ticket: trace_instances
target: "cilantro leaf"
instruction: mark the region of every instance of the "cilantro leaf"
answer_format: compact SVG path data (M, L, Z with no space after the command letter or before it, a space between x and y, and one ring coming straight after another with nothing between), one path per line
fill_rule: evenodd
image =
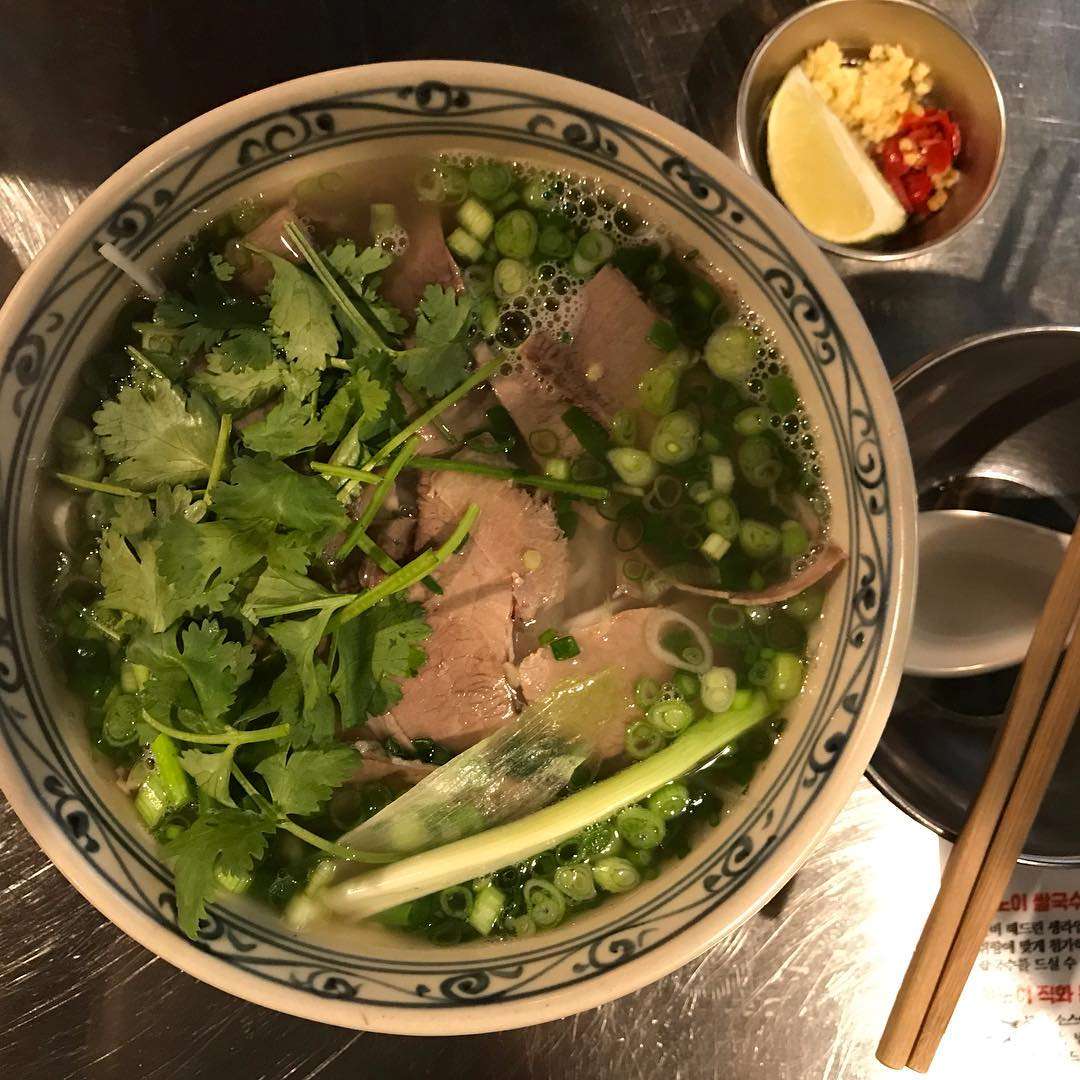
M408 321L380 294L381 272L393 262L393 256L381 246L372 246L358 251L353 241L340 241L325 256L327 261L347 282L365 303L368 309L389 333L400 334L408 327Z
M217 886L216 870L239 878L248 875L265 852L268 838L276 830L276 821L261 814L235 809L223 809L199 816L193 824L167 843L164 849L174 868L179 925L190 938L196 939L200 921L206 916L205 906L215 893Z
M230 332L208 355L208 361L216 358L221 370L263 369L271 365L276 359L276 353L270 333L264 327L247 327Z
M189 296L170 291L156 304L151 326L156 340L171 337L173 351L183 360L189 359L199 351L214 346L228 334L242 327L257 327L266 321L266 309L262 304L250 299L233 297L213 275L202 274L192 281Z
M175 630L135 638L128 650L128 661L148 668L148 677L141 690L143 705L154 718L167 723L177 720L187 730L199 732L219 732L225 728L225 716L234 703L237 691L250 678L253 655L251 647L226 640L226 631L213 620L206 620L201 624L188 625L177 638Z
M321 284L313 277L283 258L264 251L258 252L271 263L274 270L269 293L271 305L270 320L275 336L284 349L288 357L309 370L320 370L325 366L327 357L337 354L339 336L330 305Z
M329 670L325 662L316 658L315 651L325 633L332 611L321 611L308 618L274 622L266 630L287 657L288 665L271 690L271 697L278 706L284 720L290 723L290 741L297 747L331 741L335 733L335 713L329 692L330 684Z
M158 531L160 546L157 553L160 570L174 585L177 601L184 603L185 613L204 608L211 611L220 610L230 597L239 577L262 559L266 550L250 536L235 530L223 522L193 523L179 515L167 521Z
M206 368L192 376L189 384L206 393L222 409L233 412L239 412L263 403L284 387L287 370L286 362L274 360L270 365L258 368L252 367L233 369L225 367L219 353L210 353Z
M232 468L229 483L219 485L215 494L214 506L219 519L272 528L279 526L298 532L314 546L347 526L348 520L332 489L320 477L302 475L282 462L261 455L239 458Z
M126 540L116 528L110 527L103 534L100 542L101 576L105 591L101 604L105 608L129 613L144 621L152 631L161 632L184 613L186 601L178 596L176 588L160 571L158 561L160 541L146 538Z
M277 566L270 565L262 573L245 600L242 611L245 615L255 621L254 610L259 607L279 606L300 603L323 598L332 595L331 591L324 588L302 573L295 573Z
M107 455L119 463L112 475L119 482L143 490L151 490L161 484L188 484L207 477L213 460L219 425L212 409L197 394L186 399L165 380L155 379L143 393L134 385L123 386L115 400L106 402L94 415L95 430Z
M193 777L200 789L218 802L231 807L235 805L230 792L231 771L235 749L235 745L228 745L225 749L215 752L205 752L195 749L187 749L180 754L181 765Z
M469 355L466 339L471 325L472 303L467 295L457 296L452 289L428 284L418 307L415 335L417 345L395 355L395 363L401 371L409 388L437 397L444 395L464 380L468 371Z
M426 660L426 654L421 645L431 633L430 628L423 619L423 609L420 604L395 597L378 603L366 612L340 627L334 634L335 669L331 687L340 707L342 727L348 729L362 725L368 717L382 715L402 698L398 680L414 676Z
M308 816L315 814L337 788L355 772L362 755L353 748L342 744L319 749L282 751L262 760L255 768L267 782L272 803L285 814Z

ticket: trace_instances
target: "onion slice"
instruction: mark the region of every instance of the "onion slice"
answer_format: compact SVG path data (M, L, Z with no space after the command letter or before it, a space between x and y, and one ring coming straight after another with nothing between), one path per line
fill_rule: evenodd
M657 608L651 614L645 625L644 631L647 646L651 654L664 663L683 670L688 670L700 675L711 669L713 665L713 646L702 629L688 617L677 611L666 608ZM702 659L700 663L692 664L664 647L661 640L663 632L672 623L678 623L690 630L702 651Z

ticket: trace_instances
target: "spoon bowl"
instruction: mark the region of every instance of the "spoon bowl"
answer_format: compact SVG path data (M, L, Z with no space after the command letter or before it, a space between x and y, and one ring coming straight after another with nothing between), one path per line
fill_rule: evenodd
M921 512L918 518L920 571L913 628L904 666L907 673L928 677L954 677L1002 670L1022 662L1055 573L1060 565L1069 537L1064 533L1011 517L974 510L954 509Z

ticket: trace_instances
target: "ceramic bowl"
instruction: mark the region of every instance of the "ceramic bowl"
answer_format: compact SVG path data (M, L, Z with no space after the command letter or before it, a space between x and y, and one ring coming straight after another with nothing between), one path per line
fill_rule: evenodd
M651 111L589 86L532 71L492 65L435 61L378 65L314 75L245 97L191 122L141 153L86 200L19 282L0 315L0 476L3 482L0 623L0 785L34 838L70 881L114 923L152 951L208 983L262 1005L333 1024L400 1033L443 1034L506 1029L561 1017L608 1001L657 979L708 948L759 909L793 874L853 790L878 739L897 687L913 599L915 499L909 457L894 397L877 351L849 296L814 244L783 208L714 148ZM817 423L822 464L832 490L835 539L850 555L829 596L806 692L790 712L788 730L746 797L686 858L640 888L534 939L439 949L371 925L292 936L269 911L239 897L213 905L197 944L178 932L170 873L126 798L95 760L63 683L43 647L38 596L31 585L40 548L34 507L51 426L130 287L96 252L108 240L145 265L159 263L208 217L265 188L279 188L347 161L461 147L567 167L637 191L691 246L728 271L742 296L774 331Z
M1004 157L1006 120L1003 97L991 67L981 50L957 27L937 11L915 0L821 0L787 18L764 38L751 59L741 81L736 110L736 136L743 166L765 185L771 184L765 148L766 123L771 100L785 75L812 48L831 38L843 48L864 54L875 43L900 44L909 55L929 63L934 81L933 98L956 117L962 133L963 147L957 164L963 176L942 210L887 237L860 245L841 245L818 239L819 245L833 253L870 261L888 261L919 255L950 239L979 215L995 189Z

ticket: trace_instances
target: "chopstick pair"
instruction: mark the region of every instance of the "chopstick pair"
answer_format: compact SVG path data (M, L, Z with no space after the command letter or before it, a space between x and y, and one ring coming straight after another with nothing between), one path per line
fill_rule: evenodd
M941 887L913 955L877 1049L877 1057L886 1067L928 1070L1016 864L1080 707L1080 624L1076 628L1059 670L1058 661L1080 609L1080 525L1078 521L1040 618L1013 693L999 739L981 788L944 870Z

